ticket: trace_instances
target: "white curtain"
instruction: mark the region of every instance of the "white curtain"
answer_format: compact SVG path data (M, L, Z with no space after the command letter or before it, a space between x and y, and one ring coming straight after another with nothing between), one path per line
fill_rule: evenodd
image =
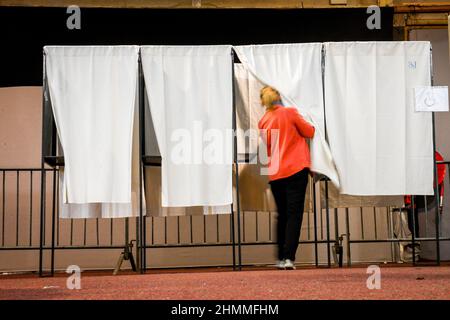
M69 47L51 47L45 47L47 78L54 116L65 159L65 165L62 183L62 202L71 206L73 210L65 211L68 217L90 218L100 216L99 211L90 209L101 204L104 208L102 217L110 217L106 212L115 212L111 216L130 216L136 214L128 210L121 210L130 207L132 200L132 150L133 122L137 85L138 55L139 48L135 46ZM116 210L106 208L118 208Z
M142 46L141 51L144 74L151 113L158 143L162 158L162 207L197 206L224 206L232 203L232 162L233 158L232 137L232 77L231 46L176 46L172 47L160 46Z
M355 195L400 195L405 194L428 195L433 194L433 158L431 113L414 113L414 86L430 86L430 42L346 42L325 44L326 53L325 76L325 103L327 127L330 146L339 173L341 185L341 193Z
M321 63L322 49L322 43L309 43L307 44L285 44L238 46L234 47L242 64L260 81L277 89L286 104L296 107L305 118L315 126L316 130L315 136L311 141L310 147L311 155L311 170L326 175L335 185L339 187L339 179L325 136Z
M132 147L132 163L131 186L131 202L127 203L90 203L84 204L66 203L63 201L59 201L60 213L60 218L118 218L139 216L139 175L139 168L140 164L139 157L139 112L138 95L136 95L136 100L134 113ZM59 199L64 199L65 190L64 175L64 166L59 171ZM145 187L143 183L144 188L141 193L142 201L142 207L143 215L146 215L146 206Z
M259 138L258 122L265 113L265 109L260 102L260 91L264 84L259 81L254 76L242 63L235 63L234 71L235 73L235 98L237 118L237 148L239 154L249 154L252 156L257 155Z

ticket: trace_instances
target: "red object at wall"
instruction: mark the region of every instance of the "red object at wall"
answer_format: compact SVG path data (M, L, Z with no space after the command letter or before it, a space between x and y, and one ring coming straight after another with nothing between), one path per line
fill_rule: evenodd
M441 185L444 181L445 176L446 172L446 165L444 164L438 164L437 166L438 180L438 184ZM435 160L438 161L444 161L444 159L441 154L436 151L435 154Z
M444 164L437 164L438 185L440 189L440 202L442 206L442 202L443 204L442 198L444 194L444 184L443 184L446 172L446 165ZM444 161L444 159L440 153L436 151L435 152L435 161ZM404 201L405 201L405 205L410 205L411 203L411 195L406 195Z

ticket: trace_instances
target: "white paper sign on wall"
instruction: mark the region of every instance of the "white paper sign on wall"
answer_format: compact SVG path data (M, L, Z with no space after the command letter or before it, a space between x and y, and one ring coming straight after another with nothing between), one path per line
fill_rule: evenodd
M447 86L423 86L414 88L415 100L415 112L449 112L448 90Z

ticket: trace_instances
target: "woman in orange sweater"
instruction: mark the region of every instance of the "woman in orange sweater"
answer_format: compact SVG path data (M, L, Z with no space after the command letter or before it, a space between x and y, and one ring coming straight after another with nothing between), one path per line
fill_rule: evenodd
M258 126L267 146L267 153L269 157L269 181L276 204L278 213L277 230L278 256L277 267L283 269L295 269L294 263L299 240L304 208L304 203L309 171L311 163L309 149L306 139L314 136L315 128L304 119L295 108L286 107L282 105L279 92L274 88L267 86L261 90L261 104L266 107L266 112L259 122Z

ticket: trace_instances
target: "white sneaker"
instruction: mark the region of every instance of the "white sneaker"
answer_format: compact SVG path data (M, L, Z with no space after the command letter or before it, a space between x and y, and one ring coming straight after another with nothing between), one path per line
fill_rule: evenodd
M289 259L286 259L284 264L284 268L288 270L295 270L296 268L294 264L294 262Z
M285 260L277 260L276 265L276 267L279 269L283 269L284 271L285 267Z

